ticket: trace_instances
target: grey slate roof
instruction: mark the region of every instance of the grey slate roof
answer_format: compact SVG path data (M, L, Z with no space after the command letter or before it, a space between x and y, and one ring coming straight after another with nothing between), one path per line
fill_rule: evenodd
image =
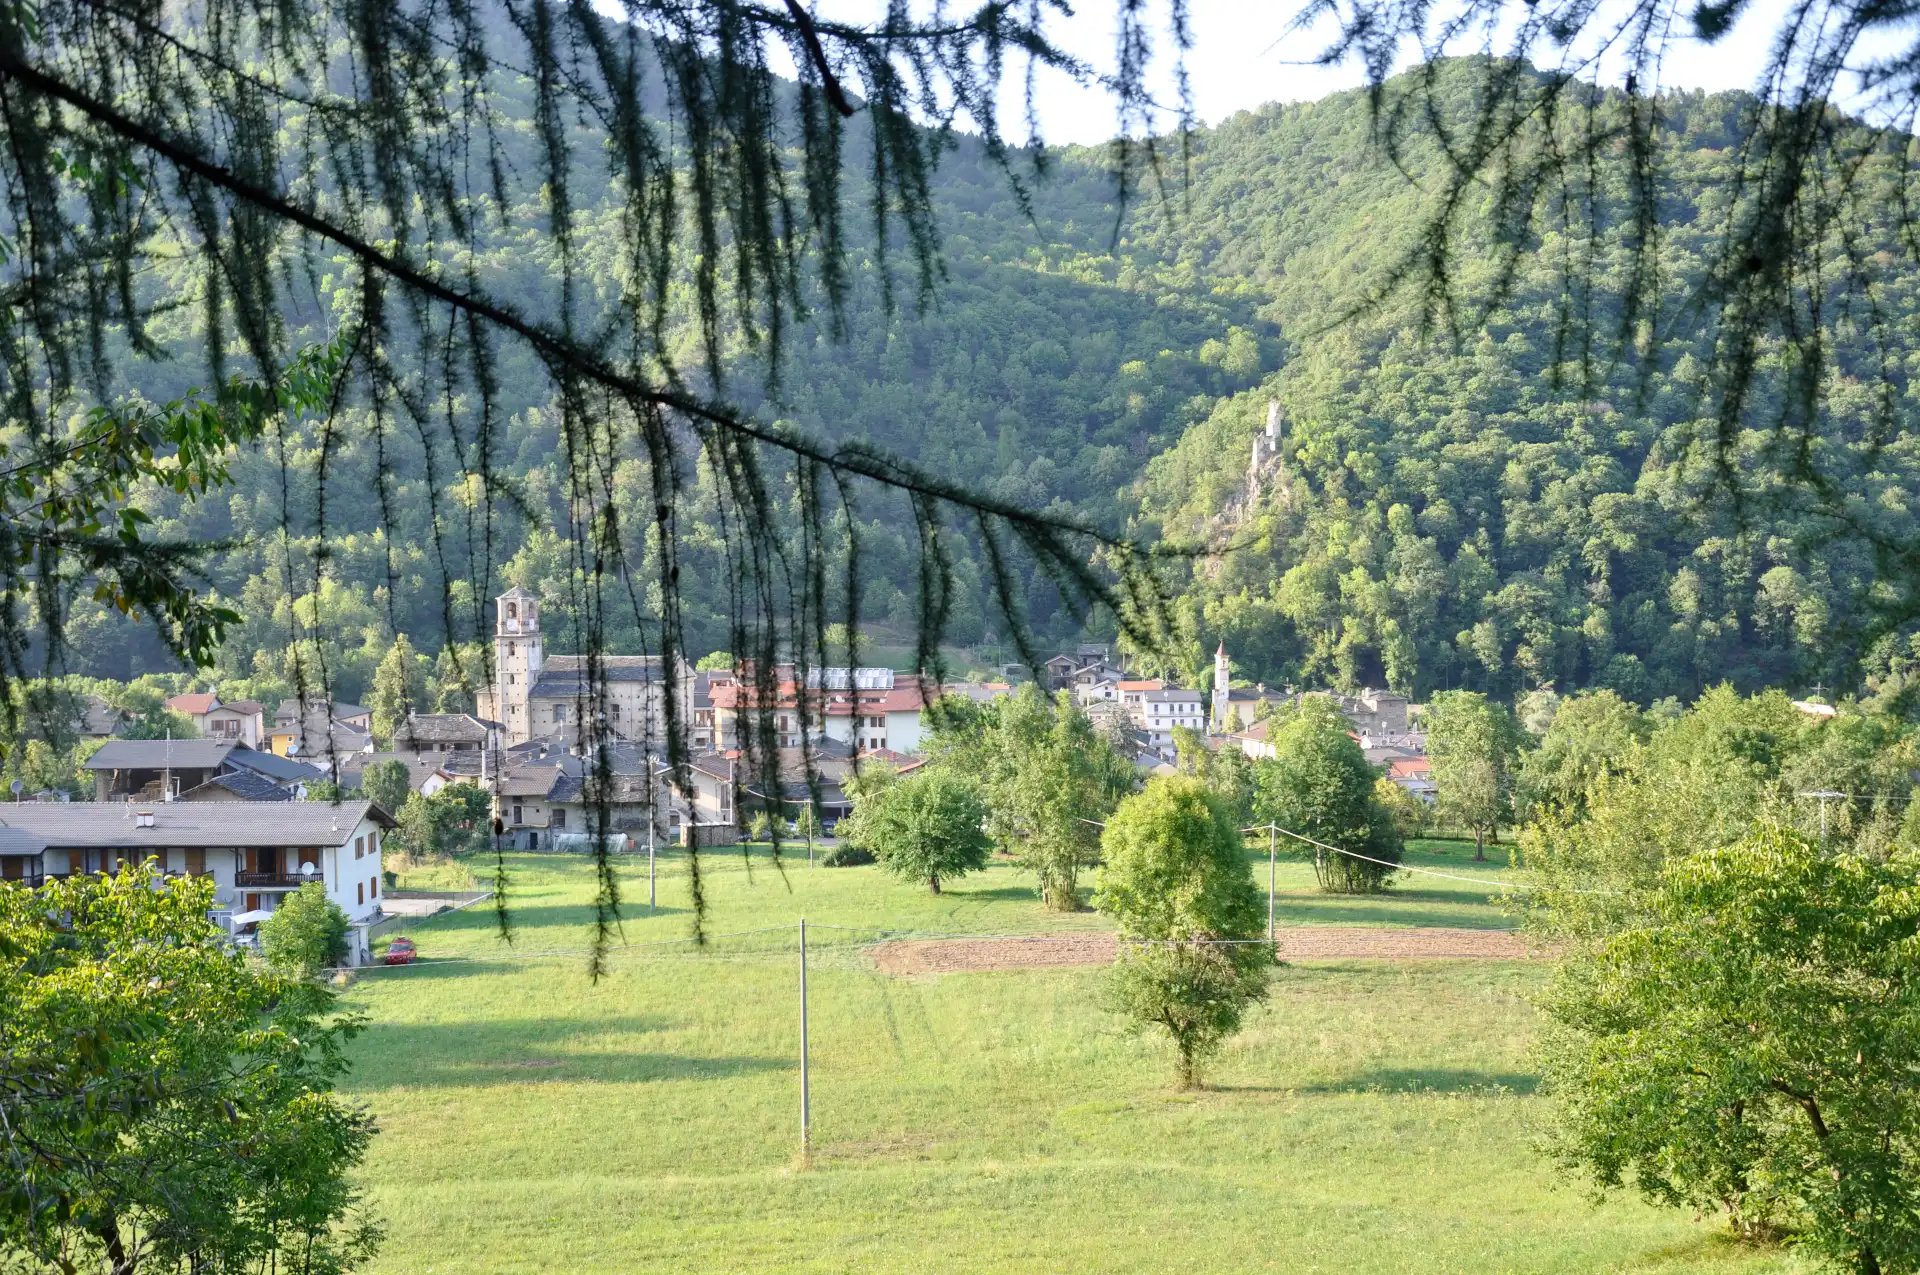
M85 768L93 771L181 769L218 769L225 766L248 769L285 784L318 778L323 772L315 767L231 741L196 739L192 740L110 740L85 763Z
M1143 692L1143 701L1150 703L1197 703L1206 699L1200 691L1174 688Z
M480 745L486 742L490 724L470 714L462 713L413 714L395 730L395 741L409 745L427 743L466 743Z
M319 722L330 718L335 721L343 721L348 718L367 715L371 711L362 706L315 697L306 701L307 716L310 726L317 726ZM300 716L301 701L297 697L283 699L274 714L274 725L280 727L293 724Z
M558 765L551 764L545 765L534 764L512 768L499 782L498 792L504 797L530 797L549 798L566 776L564 769Z
M301 782L317 778L326 773L318 767L266 751L253 749L243 745L236 745L226 760L229 765L240 766L281 783Z
M379 762L398 760L408 767L409 785L417 793L424 783L436 773L455 774L445 763L454 754L395 752L368 753L341 760L340 781L344 786L359 787L363 784L366 769ZM477 751L473 753L473 773L478 773L480 755Z
M588 660L583 656L560 655L548 657L543 663L528 694L541 697L585 695L589 693ZM651 683L661 681L661 661L655 656L605 656L600 659L602 677L609 683L624 682Z
M364 817L390 829L394 821L370 801L339 802L223 802L19 804L0 809L0 844L35 843L40 850L51 847L148 849L210 847L256 848L343 845ZM153 828L138 827L134 815L149 811L156 817Z
M98 696L88 695L84 699L79 717L75 724L77 731L84 736L95 738L109 736L122 727L126 720L125 715Z
M180 794L179 800L196 801L196 794L205 794L206 790L219 788L248 801L286 802L294 799L293 791L280 786L265 776L248 770L242 770L215 775L207 781Z
M94 771L130 769L160 769L169 767L187 769L214 769L224 764L229 754L242 746L233 742L204 739L176 740L116 740L108 742L84 763L85 768Z

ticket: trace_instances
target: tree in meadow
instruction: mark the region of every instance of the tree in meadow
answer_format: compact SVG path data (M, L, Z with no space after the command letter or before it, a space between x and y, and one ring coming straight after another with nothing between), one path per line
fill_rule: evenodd
M1621 924L1570 947L1542 1004L1549 1025L1539 1049L1553 1112L1551 1146L1562 1167L1610 1188L1630 1185L1655 1203L1697 1211L1723 1211L1745 1236L1787 1233L1831 1268L1869 1275L1920 1269L1920 1099L1910 1079L1920 1067L1920 867L1907 852L1891 858L1832 847L1779 822L1763 821L1739 841L1667 860Z
M942 882L986 867L993 844L983 828L988 812L975 782L944 767L931 767L890 784L872 801L860 816L860 844L871 849L888 872L905 879L924 882L933 894L941 893Z
M1102 821L1134 784L1134 771L1064 693L1049 701L1030 685L995 702L986 731L969 755L982 779L989 809L988 828L994 839L1037 876L1044 904L1054 911L1077 911L1083 907L1078 884L1080 871L1098 861Z
M275 911L260 927L262 952L270 966L292 977L309 978L344 962L348 954L348 921L342 909L326 897L323 884L311 881L284 896Z
M1273 755L1254 766L1252 807L1256 824L1270 823L1323 844L1312 848L1317 878L1322 889L1334 893L1372 893L1384 889L1402 855L1402 846L1390 812L1381 806L1375 795L1376 773L1351 735L1348 722L1324 696L1309 696L1268 734Z
M1200 779L1188 776L1164 776L1151 779L1143 791L1120 802L1103 831L1097 906L1116 923L1120 946L1108 989L1113 1006L1138 1026L1163 1028L1176 1048L1181 1087L1199 1087L1201 1066L1239 1026L1246 1009L1266 997L1272 948L1257 939L1264 934L1265 911L1234 817Z
M1476 861L1483 861L1486 837L1513 819L1513 795L1520 753L1521 730L1509 709L1478 692L1453 691L1435 695L1425 717L1431 777L1437 790L1440 814L1475 832Z

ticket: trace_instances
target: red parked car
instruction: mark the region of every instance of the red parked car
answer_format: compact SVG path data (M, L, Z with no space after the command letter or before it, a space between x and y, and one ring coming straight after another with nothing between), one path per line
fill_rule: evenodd
M405 937L398 937L391 942L384 956L384 965L403 965L413 963L416 958L416 948L413 940Z

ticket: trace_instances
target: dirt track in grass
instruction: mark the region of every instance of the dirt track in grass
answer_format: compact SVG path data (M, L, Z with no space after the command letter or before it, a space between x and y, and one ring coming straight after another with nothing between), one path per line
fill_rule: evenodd
M882 972L898 976L1108 964L1115 958L1116 941L1108 935L1046 935L1016 938L903 940L879 944L872 949L873 962ZM1457 928L1312 926L1282 929L1279 936L1282 959L1384 959L1389 960L1462 959L1517 960L1539 954L1511 932Z

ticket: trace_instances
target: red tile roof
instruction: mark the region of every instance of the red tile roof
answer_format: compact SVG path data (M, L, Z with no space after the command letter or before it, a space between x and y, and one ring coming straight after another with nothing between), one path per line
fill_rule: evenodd
M175 696L165 702L167 708L188 715L201 715L210 711L220 703L215 693L194 693Z

